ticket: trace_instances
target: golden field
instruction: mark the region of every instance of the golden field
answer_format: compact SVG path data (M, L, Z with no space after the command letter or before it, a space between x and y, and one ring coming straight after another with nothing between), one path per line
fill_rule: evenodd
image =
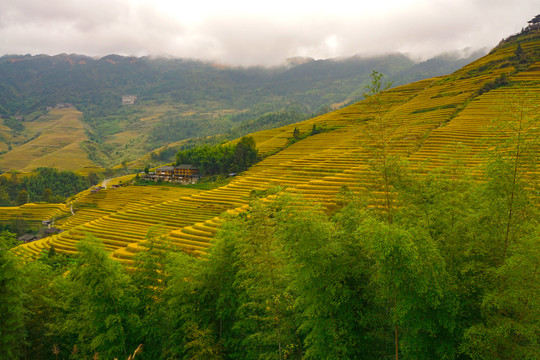
M366 100L341 109L303 122L252 134L262 155L272 154L245 172L233 178L226 185L210 190L204 190L159 186L140 187L130 186L117 189L108 189L95 194L87 192L77 196L72 205L79 210L57 222L64 232L58 235L18 247L16 253L32 257L53 245L58 252L73 253L75 243L89 232L103 241L113 257L128 265L133 261L133 255L140 251L148 227L159 225L166 229L170 242L181 250L197 254L205 253L210 245L217 229L223 222L227 213L237 213L245 210L255 190L261 192L280 186L331 211L337 206L337 194L344 185L354 191L362 191L372 180L367 160L367 149L370 145L366 120L372 116L372 109ZM481 140L488 136L488 128L492 122L511 117L510 109L517 104L537 105L540 92L540 62L532 62L523 69L517 69L512 64L516 43L496 49L484 57L448 76L428 79L391 89L384 93L383 98L388 107L383 118L392 129L391 152L408 160L411 165L431 169L458 159L471 169L482 161L477 155L488 146ZM310 132L314 124L332 130L308 137L286 148L295 126L301 133ZM520 43L527 54L540 54L540 41L533 39ZM483 92L479 91L505 74L509 82L504 86ZM463 149L459 152L454 151L458 147ZM537 112L529 116L538 116Z

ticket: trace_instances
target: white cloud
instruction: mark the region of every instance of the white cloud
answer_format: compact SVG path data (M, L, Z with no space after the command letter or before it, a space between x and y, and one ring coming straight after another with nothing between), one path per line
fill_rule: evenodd
M502 0L395 0L361 1L335 0L331 2L278 0L271 2L231 1L99 0L88 2L76 0L3 0L0 4L0 54L75 53L99 56L115 53L127 55L168 54L176 56L198 58L225 63L245 65L278 63L287 57L304 56L323 58L360 54L367 55L401 51L419 58L425 58L445 51L493 46L502 38L518 31L536 14L538 0L522 0L518 3Z

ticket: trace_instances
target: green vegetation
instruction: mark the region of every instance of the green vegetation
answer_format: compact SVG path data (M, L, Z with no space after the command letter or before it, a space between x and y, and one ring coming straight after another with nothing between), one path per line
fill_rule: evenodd
M235 145L222 145L197 147L179 151L176 157L176 164L189 164L198 167L200 172L201 176L224 175L245 171L252 165L260 160L257 151L255 143L252 137L244 137Z
M10 117L3 120L4 125L5 125L14 130L19 132L24 130L24 126L22 122L21 121L11 117Z
M29 324L43 324L27 337L4 337L4 347L16 360L24 347L31 353L39 353L42 358L54 358L53 347L61 353L87 357L97 353L108 358L126 356L142 343L144 358L281 359L360 359L387 358L428 359L534 359L539 357L540 292L537 269L540 264L538 233L540 227L537 200L538 182L529 176L538 164L538 128L523 118L523 127L517 130L504 127L508 134L486 160L482 181L475 181L459 163L427 173L416 173L408 163L388 175L395 203L389 218L386 206L373 212L371 197L359 196L343 187L340 196L342 207L330 216L317 206L305 206L305 199L278 191L274 200L254 199L248 211L230 217L220 231L205 261L175 250L163 227L150 228L134 266L128 273L107 255L101 243L90 236L78 243L74 262L55 269L47 254L36 265L24 264L4 249L1 258L9 269L2 298L9 299L11 326L22 333ZM33 275L42 279L32 290L29 285ZM22 289L33 296L26 298L14 289ZM28 302L30 311L22 315Z
M94 185L99 181L96 175L92 174L87 177L82 176L70 171L62 171L52 168L39 168L26 175L19 175L15 172L7 176L0 176L0 206L19 206L28 202L43 202L58 203L63 202L67 198Z
M402 55L368 58L353 57L348 59L311 61L300 65L265 68L217 68L209 64L192 60L137 58L112 55L99 59L74 54L52 56L13 55L0 57L0 117L8 127L17 131L0 131L0 152L4 152L10 160L2 166L5 170L14 169L21 170L23 155L34 154L37 147L22 146L36 139L35 125L48 117L39 118L47 107L54 107L58 104L71 104L82 113L85 130L77 134L77 141L87 153L81 151L78 158L81 163L83 159L105 168L132 161L168 144L195 137L204 137L225 134L227 140L235 139L253 132L302 121L314 114L320 114L358 100L368 79L368 72L375 67L389 74L401 84L455 70L468 60L441 58L435 61L417 64ZM135 105L121 106L121 96L134 93L138 97ZM41 143L50 137L56 138L59 132L45 126ZM54 161L50 159L46 166L59 166L68 160L64 155ZM25 170L30 170L43 165L37 161ZM78 170L75 163L65 169ZM44 146L41 151L51 150Z
M59 221L65 231L55 236L9 249L15 238L6 232L0 260L7 274L0 283L7 306L0 309L18 336L5 337L4 352L15 358L126 358L136 350L141 358L156 359L510 359L534 360L540 358L540 289L537 272L540 265L539 93L538 65L516 72L500 65L520 53L516 44L506 43L491 54L444 79L430 79L392 89L380 72L373 72L366 100L314 119L252 134L252 139L243 139L243 150L256 148L263 154L276 153L219 187L207 190L184 187L130 186L76 195L76 214ZM183 150L218 169L220 162L231 157L237 144L217 149L208 146ZM540 45L538 40L525 41L520 37L522 56L535 52ZM12 213L34 215L44 205L25 204ZM478 93L487 84L494 84L504 72L509 83ZM335 129L300 139L311 131L326 127ZM286 146L292 137L295 146Z

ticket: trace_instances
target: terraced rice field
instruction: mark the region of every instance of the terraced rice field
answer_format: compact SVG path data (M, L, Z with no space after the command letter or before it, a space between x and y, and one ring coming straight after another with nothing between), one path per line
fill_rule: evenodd
M11 169L22 171L30 171L39 167L53 167L63 170L77 170L85 167L92 168L97 166L88 157L87 153L79 145L88 138L85 132L85 126L81 119L82 113L72 108L50 110L49 114L31 122L25 123L28 134L29 141L0 156L0 169L7 171Z
M45 220L56 218L67 215L69 210L65 204L30 203L15 207L0 207L0 223L4 224L17 219L23 219L33 225L40 223Z
M227 185L207 191L171 187L129 187L103 191L97 194L84 193L76 199L77 214L64 219L58 224L66 231L58 235L19 247L17 251L31 257L54 244L58 251L72 253L76 242L88 233L92 233L103 241L113 257L129 266L133 261L133 256L144 247L143 240L149 226L161 224L168 234L171 244L184 251L200 255L207 251L217 230L224 220L223 213L237 213L246 210L254 191L264 191L279 186L331 211L336 207L336 197L343 185L354 191L364 190L373 180L367 161L368 150L371 145L366 120L370 118L372 110L365 101L300 123L252 134L261 154L274 154L233 179ZM486 137L489 124L505 116L505 102L523 99L533 103L540 92L540 64L536 63L518 74L511 65L480 72L481 67L506 60L512 56L515 49L510 46L500 49L448 76L428 79L392 89L384 93L383 100L389 106L384 120L393 129L390 152L408 159L412 165L433 168L459 157L468 166L476 166L480 160L476 155L488 146L480 139ZM296 126L302 133L311 131L314 124L332 130L309 137L284 149ZM510 85L479 94L484 85L497 79L502 73L509 75ZM540 43L522 44L525 51L540 48ZM455 148L461 146L465 151L455 153Z

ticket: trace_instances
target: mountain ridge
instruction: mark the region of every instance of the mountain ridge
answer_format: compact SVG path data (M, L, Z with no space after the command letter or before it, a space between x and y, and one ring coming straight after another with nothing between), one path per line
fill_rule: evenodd
M208 136L226 133L236 129L236 136L241 136L247 122L251 128L258 126L257 119L270 113L280 114L283 119L292 108L306 118L313 114L327 111L361 99L371 70L376 69L389 75L397 84L444 73L459 66L464 60L443 58L427 63L415 64L404 55L398 54L372 58L356 57L340 59L301 61L296 66L236 68L218 68L213 64L189 59L173 58L131 57L109 55L96 59L84 55L62 54L56 56L42 55L4 56L0 58L0 114L3 123L12 130L0 129L0 150L8 157L10 151L34 138L37 133L30 131L34 120L46 114L46 109L61 104L69 104L82 112L90 146L84 145L90 159L103 168L133 161L158 148L195 136ZM121 105L122 95L137 95L137 101L131 108ZM7 172L11 167L3 166L0 154L0 168ZM299 121L292 117L289 122ZM278 122L273 126L284 125Z

